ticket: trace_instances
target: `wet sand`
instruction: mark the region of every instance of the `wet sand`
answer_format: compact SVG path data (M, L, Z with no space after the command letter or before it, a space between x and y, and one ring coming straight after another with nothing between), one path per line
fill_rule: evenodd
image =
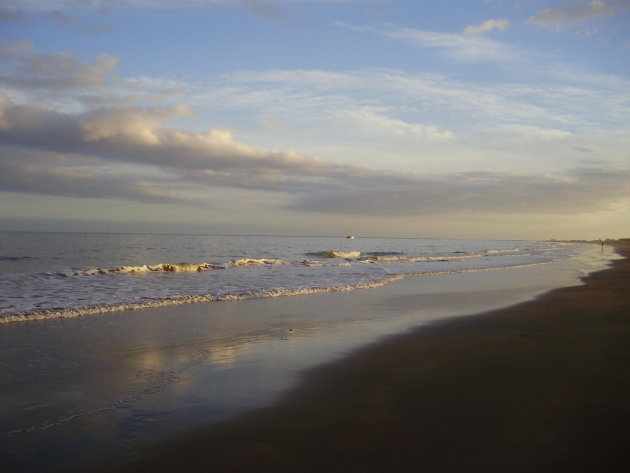
M132 465L116 465L117 471L150 472L386 472L615 472L630 471L627 441L630 418L630 323L630 247L617 249L626 258L614 261L610 269L591 274L582 286L557 289L528 302L474 316L459 317L426 325L413 332L389 338L340 360L306 372L300 385L272 407L255 410L228 421L211 425L144 452Z

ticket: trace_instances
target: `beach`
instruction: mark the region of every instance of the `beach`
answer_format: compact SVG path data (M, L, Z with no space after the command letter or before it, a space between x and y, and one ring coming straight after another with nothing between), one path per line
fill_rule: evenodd
M559 407L581 393L581 385L553 386L554 377L570 370L546 362L559 354L569 357L576 376L603 388L585 369L621 377L624 348L597 342L624 336L622 330L591 316L591 307L618 307L623 317L628 310L621 287L627 287L626 261L611 246L571 243L417 240L364 240L352 243L371 252L408 248L407 253L379 263L357 259L320 259L324 266L305 266L297 259L306 252L335 242L309 238L248 238L240 250L260 255L263 243L295 248L284 264L235 266L213 272L103 274L90 270L93 260L66 261L80 270L52 270L58 261L45 255L76 254L83 248L100 259L104 248L124 248L121 255L108 251L107 262L131 264L160 261L160 255L140 254L135 261L127 261L128 248L166 247L173 261L182 243L190 243L195 253L217 240L207 236L65 235L56 249L7 263L37 265L28 273L6 273L5 281L59 284L59 290L48 295L47 304L78 300L89 290L94 296L133 297L158 291L174 295L180 286L223 282L269 284L328 279L339 281L429 269L376 287L308 293L289 297L256 297L246 300L158 304L151 308L3 323L0 332L0 472L165 471L177 470L210 471L375 471L431 469L430 457L441 472L446 460L492 453L504 471L516 471L501 462L520 457L501 442L521 443L520 435L546 443L550 433L538 436L534 419L550 420L534 410L549 399ZM586 403L596 408L579 413L597 416L607 409L606 396L595 393ZM583 328L584 341L573 342L571 327ZM593 292L591 285L607 274L601 292ZM22 291L37 304L37 291ZM609 363L597 350L611 350ZM229 262L236 251L228 250L222 260ZM621 419L623 405L614 412ZM573 410L558 409L570 417ZM66 299L55 297L63 289Z
M209 425L144 451L131 462L116 463L119 471L142 472L170 471L265 472L376 472L389 471L468 472L619 472L628 470L627 431L630 419L630 380L628 375L630 295L630 249L618 246L617 251L626 258L613 261L610 268L589 275L581 285L557 289L524 303L475 315L432 322L416 330L372 344L334 362L306 371L297 386L271 407L256 409L223 422Z

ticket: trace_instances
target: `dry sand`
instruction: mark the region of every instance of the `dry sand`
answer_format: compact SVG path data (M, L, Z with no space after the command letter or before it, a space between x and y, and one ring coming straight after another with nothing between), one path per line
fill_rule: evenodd
M116 471L151 472L362 472L507 472L630 472L628 448L630 417L630 248L617 249L627 258L614 261L611 268L588 276L585 285L555 290L529 302L475 316L462 317L425 326L410 334L393 337L333 363L307 372L299 386L273 407L256 410L229 421L210 426L143 453L144 458Z

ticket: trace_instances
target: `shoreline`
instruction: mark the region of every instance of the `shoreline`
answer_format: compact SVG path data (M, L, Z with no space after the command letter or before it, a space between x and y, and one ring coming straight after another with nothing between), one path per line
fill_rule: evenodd
M154 472L184 469L188 471L359 472L382 471L555 472L627 471L630 464L625 437L630 416L630 380L627 374L630 303L630 248L617 245L617 252L626 258L612 261L610 268L589 275L582 285L552 290L535 299L505 308L431 323L409 333L393 336L334 362L307 371L299 384L272 407L257 409L227 421L211 425L146 450L139 461L116 467L119 471Z
M201 303L218 303L283 297L287 297L344 292L379 288L407 278L429 277L476 272L497 271L516 269L552 264L553 260L542 262L527 262L519 264L515 262L510 265L454 269L430 270L416 273L412 272L388 273L379 278L374 278L364 281L326 285L271 288L258 291L237 291L220 294L205 293L201 294L180 295L176 294L139 301L121 301L91 305L45 308L12 313L0 313L0 324L10 324L96 316L130 311L158 309L168 307L184 306ZM230 266L241 266L240 261L255 261L255 265L276 264L275 261L282 261L278 264L291 264L280 260L255 259L245 258L231 261L225 264L205 263L196 264L182 263L175 264L163 263L155 265L134 265L108 269L94 268L82 270L76 272L90 275L115 273L128 274L159 272L180 272L163 267L188 266L194 269L182 271L191 273L204 272L207 268L218 269L225 269ZM435 261L464 258L478 258L484 254L479 254L460 257L434 257ZM306 259L296 264L310 266ZM424 256L418 259L424 261ZM427 257L427 262L433 257ZM500 252L505 250L494 250Z

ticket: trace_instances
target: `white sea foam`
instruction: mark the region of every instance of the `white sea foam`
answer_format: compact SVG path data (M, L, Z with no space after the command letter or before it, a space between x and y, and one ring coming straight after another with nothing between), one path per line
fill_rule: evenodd
M410 263L413 262L445 261L463 260L464 259L475 258L476 256L471 255L467 256L442 256L438 257L418 256L376 256L367 258L362 260L363 262L370 263L381 263L404 262Z
M137 303L98 306L64 310L46 310L20 314L8 315L0 315L0 323L78 317L131 310L153 308L186 304L204 302L219 302L236 301L261 298L281 297L355 290L380 287L392 281L402 279L405 275L392 275L376 281L352 285L338 285L327 287L302 287L293 289L281 288L257 292L237 292L219 296L208 295L169 297L164 299Z
M181 296L176 296L138 303L127 303L77 308L62 310L46 310L17 314L0 315L0 323L80 317L85 316L132 310L163 307L205 302L223 302L276 297L281 297L349 291L381 287L391 282L414 276L430 276L460 273L467 273L520 268L548 264L549 262L544 262L515 265L501 267L473 268L450 271L442 271L422 272L403 274L393 274L368 282L363 282L350 285L340 285L288 288L278 288L269 290L236 292L218 296L213 295Z

